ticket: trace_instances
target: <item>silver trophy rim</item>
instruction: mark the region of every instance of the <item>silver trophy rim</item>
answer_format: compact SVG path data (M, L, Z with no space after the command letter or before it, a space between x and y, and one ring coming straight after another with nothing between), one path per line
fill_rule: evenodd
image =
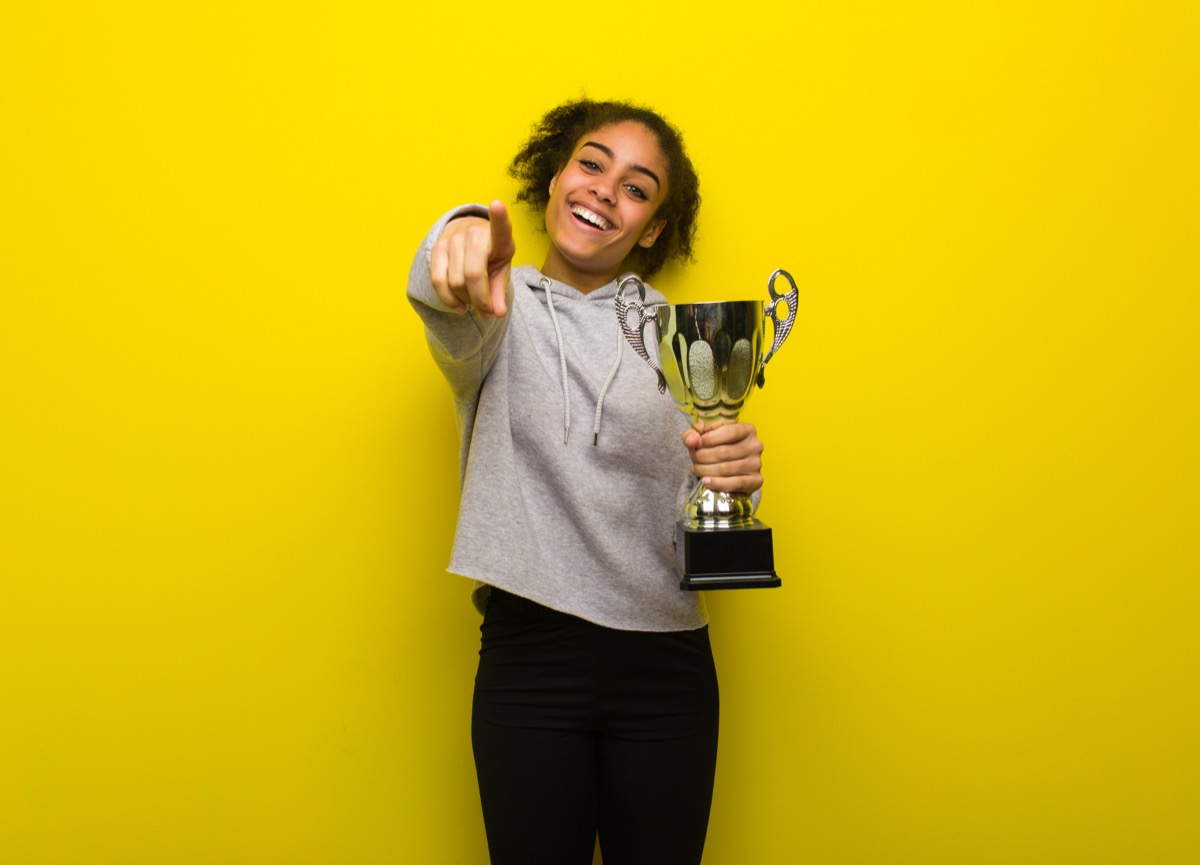
M693 307L701 307L724 306L732 304L746 303L755 304L762 306L765 302L753 299L739 300L735 300L675 303L658 304L651 307L656 309L666 307L674 307L678 308Z

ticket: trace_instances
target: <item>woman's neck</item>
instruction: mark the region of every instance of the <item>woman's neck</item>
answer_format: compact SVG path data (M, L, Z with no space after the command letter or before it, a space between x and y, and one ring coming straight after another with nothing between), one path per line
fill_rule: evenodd
M574 288L583 294L587 294L613 281L621 271L619 267L610 273L602 271L598 272L584 271L574 266L560 254L552 244L540 269L543 275Z

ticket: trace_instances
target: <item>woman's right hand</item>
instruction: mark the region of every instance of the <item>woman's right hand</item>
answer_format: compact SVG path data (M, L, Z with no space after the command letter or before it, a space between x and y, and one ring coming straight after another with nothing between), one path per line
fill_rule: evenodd
M473 307L481 318L507 315L506 294L515 248L511 223L505 204L494 200L489 207L489 218L467 216L450 220L431 250L431 279L435 293L441 302L461 314Z

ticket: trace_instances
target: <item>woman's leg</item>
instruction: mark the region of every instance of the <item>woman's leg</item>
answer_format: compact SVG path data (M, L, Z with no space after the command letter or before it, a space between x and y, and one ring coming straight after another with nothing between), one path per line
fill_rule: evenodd
M472 743L492 865L591 865L596 836L596 739L588 724L592 705L590 678L583 675L586 646L580 642L580 631L587 623L494 590L485 614L472 717Z
M710 810L717 751L719 700L715 669L706 628L699 631L663 634L622 634L606 652L610 692L605 700L607 720L599 745L599 835L605 865L697 865L701 861Z
M593 737L580 734L510 728L480 720L478 711L473 726L473 746L491 865L535 865L541 863L560 865L591 865L596 835L595 792L595 750Z

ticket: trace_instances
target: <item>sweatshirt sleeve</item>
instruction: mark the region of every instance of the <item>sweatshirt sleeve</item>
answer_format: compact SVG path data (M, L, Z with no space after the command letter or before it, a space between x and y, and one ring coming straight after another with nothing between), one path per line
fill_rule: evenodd
M436 222L421 244L414 258L408 280L407 295L411 304L424 323L427 341L432 355L451 387L455 401L461 405L475 403L484 378L494 361L511 317L513 287L510 279L507 295L509 315L482 320L473 309L462 315L443 304L434 293L430 275L431 250L449 221L459 216L476 215L487 218L487 208L480 205L467 205L450 211Z

